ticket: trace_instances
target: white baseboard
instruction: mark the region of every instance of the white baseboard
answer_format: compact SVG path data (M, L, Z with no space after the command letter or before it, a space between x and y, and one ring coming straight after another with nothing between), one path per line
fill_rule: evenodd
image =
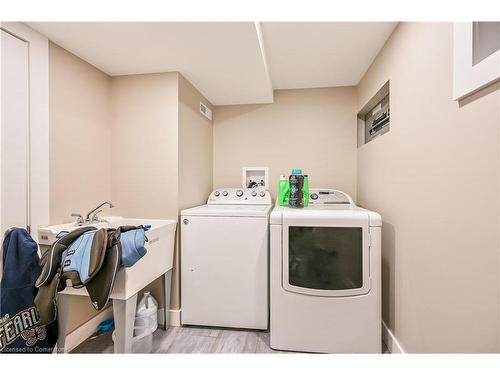
M169 325L172 326L181 326L181 309L178 310L174 310L170 309L169 311L168 309L169 319Z
M180 326L181 324L180 314L181 310L167 310L168 318L168 325L171 326ZM158 325L165 328L166 330L165 321L165 310L164 308L160 308L159 310L158 308Z
M65 339L64 352L66 353L72 350L89 337L98 329L98 326L102 321L113 318L113 310L111 306L106 309L102 311L84 324L68 334Z
M402 346L394 334L388 327L384 321L382 321L382 339L391 353L394 354L402 354L406 353Z

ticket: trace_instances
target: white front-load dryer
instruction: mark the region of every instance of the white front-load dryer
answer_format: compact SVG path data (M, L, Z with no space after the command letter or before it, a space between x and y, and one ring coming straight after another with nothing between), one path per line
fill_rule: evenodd
M265 330L268 328L269 314L269 279L268 275L269 263L269 215L273 204L268 191L262 189L229 188L212 191L206 205L181 210L181 320L183 325L194 325L241 328Z
M311 189L309 206L301 209L275 206L270 217L270 344L273 349L308 352L335 353L381 353L381 228L382 222L379 214L357 207L347 194L333 189Z

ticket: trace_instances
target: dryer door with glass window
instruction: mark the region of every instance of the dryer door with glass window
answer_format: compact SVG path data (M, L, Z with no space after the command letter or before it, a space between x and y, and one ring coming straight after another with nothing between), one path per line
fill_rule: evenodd
M283 288L288 291L304 294L322 296L350 296L366 294L370 289L369 244L369 234L368 217L366 213L348 211L353 214L346 215L335 211L330 218L325 213L305 216L291 214L283 218L283 248L282 261Z

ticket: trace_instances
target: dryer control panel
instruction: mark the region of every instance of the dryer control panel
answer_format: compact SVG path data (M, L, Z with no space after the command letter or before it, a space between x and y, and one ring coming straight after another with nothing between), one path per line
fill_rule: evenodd
M244 204L251 205L272 205L272 200L269 192L262 188L221 188L213 191L209 196L206 204L215 204L238 205Z
M347 194L341 191L332 189L321 189L311 188L309 192L309 205L339 205L343 204L350 205L354 205L352 198Z

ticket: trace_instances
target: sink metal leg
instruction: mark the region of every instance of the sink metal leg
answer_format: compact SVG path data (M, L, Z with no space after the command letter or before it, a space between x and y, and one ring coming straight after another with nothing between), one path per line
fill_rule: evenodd
M170 305L171 286L172 276L172 269L170 269L170 270L166 272L164 276L165 286L165 307L164 311L165 315L164 322L165 320L165 330L169 329L170 323L170 318L169 320L170 314L169 315Z
M114 353L132 353L132 345L134 329L136 307L137 301L137 294L136 294L126 300L113 299L113 310L115 330Z
M58 333L58 337L57 344L55 349L56 353L66 353L68 350L65 345L66 339L67 324L69 319L70 308L70 304L71 296L59 293L57 296L57 315Z

